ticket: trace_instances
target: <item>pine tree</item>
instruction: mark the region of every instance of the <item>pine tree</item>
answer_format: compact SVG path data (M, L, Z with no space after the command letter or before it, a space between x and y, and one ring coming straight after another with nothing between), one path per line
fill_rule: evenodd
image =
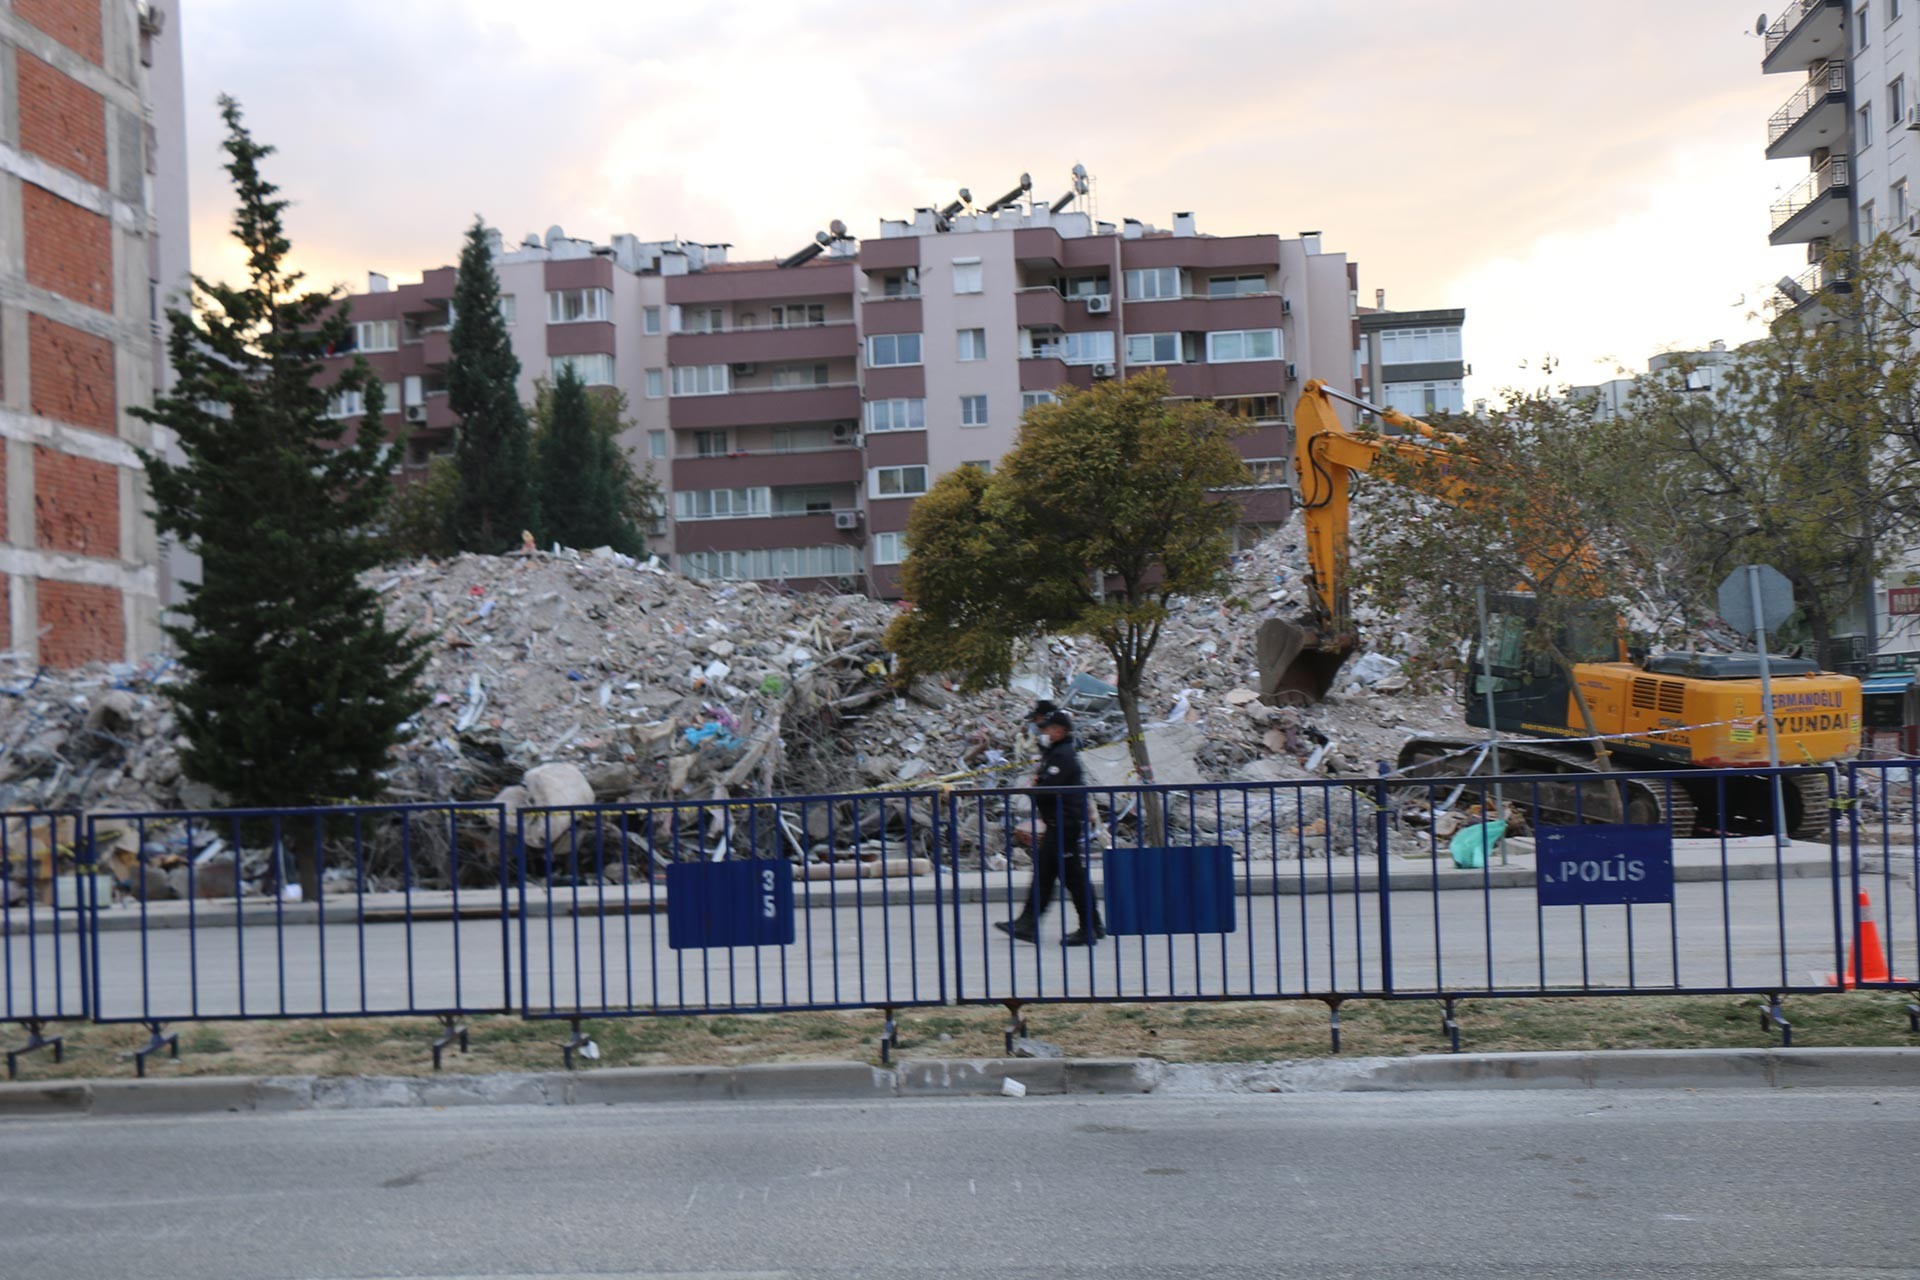
M572 368L563 366L552 385L541 384L535 403L535 489L543 544L555 543L580 548L608 546L627 555L646 554L644 526L657 508L659 493L650 473L636 474L619 437L625 426L625 398L618 390L589 391Z
M388 500L390 461L381 429L381 383L361 359L331 388L315 385L326 352L347 345L347 308L334 294L300 290L301 274L286 269L285 204L258 168L274 148L254 142L233 99L222 97L229 172L237 197L233 234L247 249L248 281L237 288L195 277L195 308L169 312L169 351L179 382L140 416L175 433L184 462L175 464L143 450L159 530L182 539L203 561L203 582L187 585L186 624L169 625L186 678L169 691L189 742L182 761L188 774L242 805L282 807L373 795L401 724L425 702L415 685L425 662L419 643L387 625L379 599L360 579L380 558L376 527ZM365 398L365 419L329 418L329 397L335 391L357 391ZM318 868L310 855L300 870L309 895L318 892Z
M454 450L460 478L460 495L453 516L453 540L460 549L498 554L520 544L522 532L534 526L529 479L529 426L516 386L522 368L513 351L500 305L499 284L484 223L478 216L467 233L458 268L447 378L449 406L461 419Z

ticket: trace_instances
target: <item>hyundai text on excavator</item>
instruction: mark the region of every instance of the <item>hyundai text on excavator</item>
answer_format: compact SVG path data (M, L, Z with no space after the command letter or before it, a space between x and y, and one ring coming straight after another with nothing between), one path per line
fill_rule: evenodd
M1493 728L1523 741L1500 740L1490 763L1485 739L1418 737L1403 745L1396 774L1404 779L1527 774L1580 775L1580 781L1532 788L1533 804L1547 820L1670 822L1678 836L1696 829L1757 834L1773 830L1772 790L1765 775L1690 777L1687 770L1765 768L1768 757L1757 656L1673 653L1632 661L1618 620L1596 616L1590 626L1577 621L1554 641L1571 662L1572 679L1558 660L1525 643L1535 609L1526 593L1491 594L1485 653L1476 649L1473 679L1464 683L1467 724L1487 729L1486 683L1491 673ZM1258 632L1263 695L1273 703L1309 703L1323 698L1359 641L1349 611L1346 581L1351 479L1389 453L1423 462L1407 472L1443 501L1471 502L1470 445L1398 411L1381 408L1312 380L1306 383L1295 413L1294 462L1311 569L1311 616L1300 623L1270 618ZM1823 764L1853 758L1860 748L1862 701L1860 682L1802 659L1770 657L1780 763ZM1792 775L1784 789L1785 825L1796 837L1826 839L1829 816L1826 783L1816 775ZM1402 435L1352 431L1339 420L1336 401L1370 412ZM1672 779L1613 779L1594 785L1605 770L1673 771ZM1584 716L1574 692L1575 681L1586 704ZM1606 737L1604 753L1590 739Z

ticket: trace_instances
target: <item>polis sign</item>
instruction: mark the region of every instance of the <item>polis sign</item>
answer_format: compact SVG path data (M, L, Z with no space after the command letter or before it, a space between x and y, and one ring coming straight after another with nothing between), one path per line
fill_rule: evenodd
M1608 825L1542 826L1537 831L1538 868L1537 891L1541 907L1665 903L1673 902L1673 854L1671 829L1664 825Z

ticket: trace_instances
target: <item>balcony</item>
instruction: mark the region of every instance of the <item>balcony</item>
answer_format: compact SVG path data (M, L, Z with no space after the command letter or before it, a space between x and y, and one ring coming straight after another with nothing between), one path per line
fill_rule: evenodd
M668 362L674 365L769 363L852 358L858 354L859 342L853 323L843 321L803 327L769 327L738 328L722 332L675 334L668 337Z
M1284 361L1255 360L1217 363L1200 363L1163 366L1175 397L1211 398L1221 396L1260 395L1284 395L1288 384L1287 367Z
M717 395L673 397L670 408L671 424L676 431L759 425L778 425L857 420L861 417L861 399L858 385L850 382L823 386L740 391Z
M761 303L840 297L851 299L854 289L854 265L846 259L819 259L793 268L733 266L669 278L666 283L667 302L677 305L705 304L713 305L751 301Z
M813 512L744 517L732 519L676 520L674 525L676 549L682 552L709 550L742 550L858 544L864 531L864 525L851 529L837 528L835 517L843 512Z
M1135 333L1158 332L1189 332L1248 329L1280 328L1287 315L1286 302L1278 292L1215 297L1195 295L1163 299L1131 299L1126 302L1128 331Z
M1847 157L1835 156L1824 162L1790 193L1772 204L1770 242L1775 245L1800 243L1847 232L1849 228L1849 170Z
M1842 57L1845 53L1845 0L1791 0L1766 30L1764 40L1763 73L1775 73L1802 70L1820 61Z
M923 327L921 296L917 293L892 297L880 296L868 297L861 306L862 327L867 334L918 333Z
M426 393L424 401L426 411L425 424L412 424L417 429L423 428L430 431L450 431L458 427L460 420L451 407L446 391L431 391Z
M1833 296L1852 292L1851 272L1848 267L1819 263L1790 280L1783 280L1778 288L1782 312L1792 312L1824 304Z
M1064 328L1069 302L1059 291L1049 286L1020 289L1015 295L1017 323L1023 327L1035 327ZM1084 303L1078 305L1084 310Z
M1020 387L1024 391L1052 390L1060 386L1070 384L1085 389L1092 386L1091 366L1078 365L1070 367L1056 355L1038 354L1022 358L1019 362Z
M1843 64L1834 63L1810 80L1769 118L1766 157L1772 159L1810 155L1817 150L1842 150L1847 126L1846 112L1847 69Z
M450 362L450 325L440 325L423 330L421 334L421 359L426 366L443 366Z
M863 479L863 462L859 449L850 447L797 451L746 451L711 457L679 456L672 459L672 476L674 489L695 489L829 485L859 485Z

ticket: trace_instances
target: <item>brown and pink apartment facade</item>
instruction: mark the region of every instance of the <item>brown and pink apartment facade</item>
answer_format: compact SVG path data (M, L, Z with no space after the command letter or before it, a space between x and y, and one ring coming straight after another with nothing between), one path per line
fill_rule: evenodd
M652 466L667 495L652 546L689 575L896 595L910 505L941 475L968 462L990 467L1013 445L1023 409L1059 389L1161 368L1178 396L1210 399L1250 420L1240 444L1257 482L1236 495L1249 529L1273 528L1289 514L1290 408L1309 376L1365 390L1356 264L1322 249L1319 234L1204 236L1185 212L1165 231L1135 221L1099 222L1084 210L1009 197L977 212L958 205L882 222L879 237L856 241L838 225L782 261L729 262L726 246L617 236L604 246L568 237L557 227L510 247L495 237L495 261L528 401L537 379L571 363L588 383L623 390L633 423L624 443ZM395 288L378 276L351 300L359 349L388 382L389 428L414 468L450 446L457 423L443 395L454 270L442 267Z

